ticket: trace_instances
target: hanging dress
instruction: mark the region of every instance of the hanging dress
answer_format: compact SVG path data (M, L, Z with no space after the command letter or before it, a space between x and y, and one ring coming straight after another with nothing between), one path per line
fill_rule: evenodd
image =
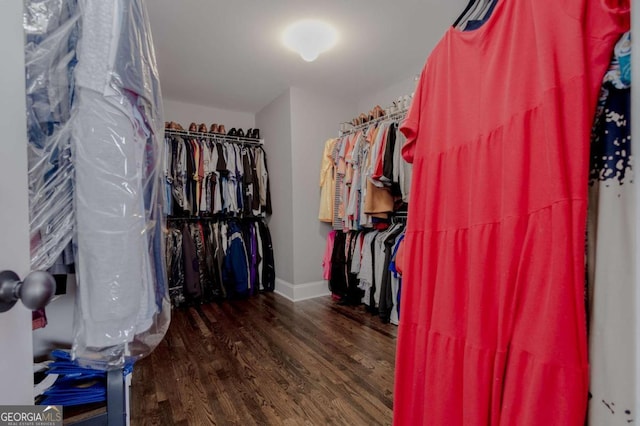
M405 248L409 261L405 264L396 364L394 411L394 425L583 425L589 396L584 281L584 236L586 221L590 131L601 82L615 42L629 26L629 1L595 0L499 0L487 22L474 31L462 32L451 27L433 51L422 72L408 116L401 129L408 140L402 151L405 159L414 164Z

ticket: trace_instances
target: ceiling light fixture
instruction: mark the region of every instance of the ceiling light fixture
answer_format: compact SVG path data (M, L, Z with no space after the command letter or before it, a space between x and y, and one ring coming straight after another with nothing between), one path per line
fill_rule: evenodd
M326 51L333 47L337 43L338 35L334 27L320 20L305 19L294 23L288 26L283 33L282 40L286 47L298 53L305 61L310 62L316 60L321 53Z

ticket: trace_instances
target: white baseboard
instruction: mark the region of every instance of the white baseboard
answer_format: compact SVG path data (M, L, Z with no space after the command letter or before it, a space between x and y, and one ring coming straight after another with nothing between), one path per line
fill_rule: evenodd
M330 295L327 282L325 281L321 281L295 285L278 278L275 279L275 293L276 293L294 302L297 302Z
M293 284L276 277L275 282L275 288L274 292L282 296L291 301L295 301L294 296L294 288Z
M296 302L331 295L326 281L317 281L319 282L314 282L297 285L294 286L294 301Z

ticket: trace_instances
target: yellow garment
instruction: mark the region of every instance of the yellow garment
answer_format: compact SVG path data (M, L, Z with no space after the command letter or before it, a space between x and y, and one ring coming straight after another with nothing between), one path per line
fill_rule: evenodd
M335 187L335 180L334 165L332 157L332 152L337 140L335 139L330 139L325 142L325 146L322 159L320 177L321 199L320 198L319 221L333 223L333 210Z

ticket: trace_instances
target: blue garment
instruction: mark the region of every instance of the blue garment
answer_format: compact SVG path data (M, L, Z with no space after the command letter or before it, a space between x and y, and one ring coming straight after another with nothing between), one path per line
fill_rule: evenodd
M464 31L471 31L479 29L491 16L498 2L497 0L493 0L492 4L485 14L483 18L478 20L469 20L466 25Z
M619 184L624 184L632 169L632 151L630 122L630 86L631 82L630 67L631 44L630 33L626 32L616 45L610 67L604 77L591 139L591 163L589 179L591 186L597 181L604 181L612 179L618 180Z
M605 87L609 84L618 89L625 89L630 88L631 82L631 32L625 32L615 46L612 60L609 69L603 79L603 86Z
M390 271L394 273L394 277L399 278L397 298L396 302L397 306L398 315L400 315L400 310L401 306L400 302L401 300L402 278L397 270L396 265L396 256L401 243L405 237L404 233L399 236L394 247L389 268Z
M237 223L231 221L228 227L228 248L224 260L223 279L232 292L231 297L239 298L249 296L251 289L249 266L247 255L247 251L243 240L241 230Z
M106 391L107 371L80 366L77 361L72 360L69 352L62 350L55 350L50 354L54 361L48 365L47 375L53 374L60 375L53 385L43 393L43 398L37 401L37 405L55 405L74 406L106 401ZM127 359L122 371L125 376L131 373L133 369L133 359Z

